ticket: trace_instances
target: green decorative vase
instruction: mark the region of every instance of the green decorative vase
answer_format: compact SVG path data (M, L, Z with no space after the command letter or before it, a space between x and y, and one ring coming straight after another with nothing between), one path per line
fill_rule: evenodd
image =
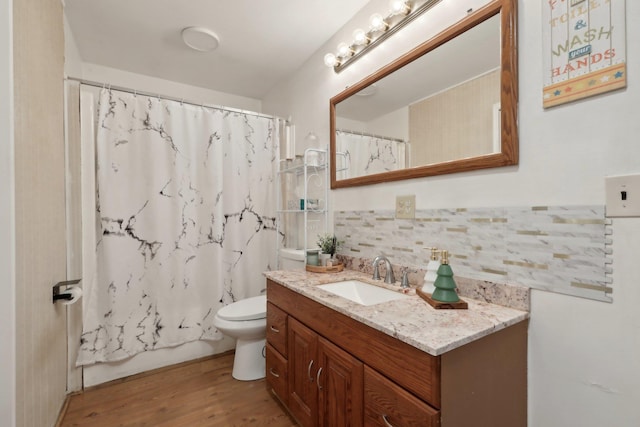
M453 278L453 272L448 262L448 256L447 251L443 251L442 256L442 263L437 271L437 277L434 283L435 290L432 295L432 299L439 302L454 303L460 301L456 291L456 284Z

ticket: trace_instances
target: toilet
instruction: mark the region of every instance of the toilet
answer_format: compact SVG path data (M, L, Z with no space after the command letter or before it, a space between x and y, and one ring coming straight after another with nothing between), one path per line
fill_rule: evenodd
M247 381L260 379L265 377L266 313L266 294L238 301L220 309L214 319L214 326L224 334L236 339L236 344L232 375L237 380Z
M279 252L280 257L279 262L279 269L284 270L305 270L305 255L304 250L300 249L281 248Z

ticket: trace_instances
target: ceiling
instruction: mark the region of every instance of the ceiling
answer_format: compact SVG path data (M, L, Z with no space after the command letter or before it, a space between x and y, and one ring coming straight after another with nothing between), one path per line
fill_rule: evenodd
M82 60L86 62L261 100L277 83L291 75L365 5L367 0L109 0L65 0L65 14ZM219 47L211 52L202 52L190 49L181 41L181 29L190 26L206 27L216 33L220 41ZM324 66L320 60L318 67Z

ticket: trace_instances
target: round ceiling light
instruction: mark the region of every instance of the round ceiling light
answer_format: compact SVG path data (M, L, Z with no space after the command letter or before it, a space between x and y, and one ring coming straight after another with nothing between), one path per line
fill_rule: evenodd
M377 85L373 84L370 85L364 88L354 95L364 97L371 96L377 93L378 89Z
M217 35L207 28L199 27L186 27L181 31L182 38L185 44L191 48L198 51L207 52L216 49L219 45L219 39Z

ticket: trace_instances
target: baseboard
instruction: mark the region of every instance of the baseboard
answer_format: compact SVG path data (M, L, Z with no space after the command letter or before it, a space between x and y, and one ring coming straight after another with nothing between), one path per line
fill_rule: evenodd
M163 372L176 368L181 367L211 359L222 357L235 353L234 349L223 352L206 356L171 365L169 365L143 372L120 378L93 386L87 387L83 389L83 392L102 388L117 384L126 382Z
M70 403L70 399L73 394L77 394L78 393L73 393L67 395L59 412L55 425L55 427L59 427L62 425L62 421L63 421Z

